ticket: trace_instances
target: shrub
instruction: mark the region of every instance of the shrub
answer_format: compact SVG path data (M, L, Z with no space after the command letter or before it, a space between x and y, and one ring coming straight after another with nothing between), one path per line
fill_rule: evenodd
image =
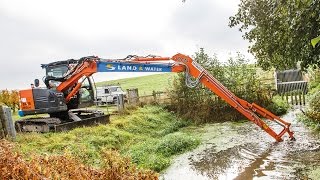
M257 77L256 67L248 62L243 56L239 54L233 58L229 58L228 62L224 64L219 62L216 56L210 57L205 53L203 49L200 49L200 51L196 53L194 59L206 69L218 80L226 87L237 96L250 102L254 102L263 107L270 107L272 112L274 109L278 112L285 112L284 106L279 106L275 103L272 102L273 93L270 87L265 87ZM201 84L194 88L190 88L185 85L185 74L179 74L179 76L173 80L173 87L170 91L170 95L173 100L170 108L186 118L194 120L196 123L215 122L244 119L245 117L222 100Z
M4 140L0 140L0 179L71 179L112 179L116 180L125 179L158 179L158 174L152 171L139 169L133 164L131 162L129 158L120 156L119 152L113 151L104 151L101 156L103 163L103 167L100 169L96 169L92 167L82 164L80 160L73 156L67 154L63 155L41 156L31 156L31 161L26 161L18 154L13 151L13 145Z
M314 121L319 122L320 124L320 91L319 91L315 93L310 97L309 102L309 108L306 113L306 116L313 120Z
M287 113L287 112L290 107L290 105L284 100L279 96L275 96L272 98L272 102L267 106L267 109L276 115L283 115L283 114Z

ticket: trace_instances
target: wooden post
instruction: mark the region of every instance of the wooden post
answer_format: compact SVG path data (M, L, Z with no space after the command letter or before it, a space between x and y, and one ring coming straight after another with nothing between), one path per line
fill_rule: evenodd
M118 112L120 112L120 113L124 111L124 95L122 94L118 94L117 98L117 102Z
M157 102L157 95L155 91L153 90L152 94L153 96L154 102Z
M139 96L138 89L136 88L132 89L127 89L128 101L129 104L136 105L139 103Z
M0 139L1 139L5 137L5 131L4 122L3 124L4 120L3 121L2 116L0 116ZM2 108L2 106L0 106L1 110Z
M298 105L297 95L297 91L295 91L294 94L295 101L295 105Z
M2 127L3 132L5 137L7 136L14 140L16 139L16 132L15 130L13 121L11 112L11 108L10 108L6 106L2 106L0 109L0 116Z
M299 105L302 105L302 101L301 96L303 92L301 91L298 92L299 96Z

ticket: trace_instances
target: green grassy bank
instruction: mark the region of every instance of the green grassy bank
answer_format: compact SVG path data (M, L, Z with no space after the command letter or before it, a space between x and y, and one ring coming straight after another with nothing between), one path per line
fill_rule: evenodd
M154 106L146 106L143 108L139 108L135 110L131 110L128 115L121 115L111 116L111 123L107 125L100 125L96 127L92 127L78 128L68 132L60 133L48 133L42 134L32 133L18 134L16 145L17 150L23 154L27 158L32 153L36 155L54 155L68 153L80 159L83 163L96 167L100 167L102 162L100 153L105 150L110 149L119 151L121 155L131 157L132 161L140 167L154 170L159 172L169 166L174 156L195 148L200 142L200 138L185 127L192 123L181 119L160 107Z

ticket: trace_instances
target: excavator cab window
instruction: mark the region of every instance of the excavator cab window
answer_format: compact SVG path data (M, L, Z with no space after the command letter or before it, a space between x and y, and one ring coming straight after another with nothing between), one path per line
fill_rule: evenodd
M58 66L54 66L52 67L50 66L46 68L46 74L47 76L51 76L56 78L60 78L64 76L64 75L68 70L69 69L67 65L60 65Z
M79 91L80 95L80 102L79 107L82 108L94 105L94 92L93 84L90 78L86 78L82 84L82 85Z
M47 66L46 69L46 76L50 76L56 78L60 78L64 76L68 71L69 69L68 65L64 64L63 65ZM56 87L59 86L61 82L52 80L50 82L51 89L52 87Z
M82 85L79 91L80 98L79 107L80 108L82 108L90 106L94 104L94 90L92 81L88 78L84 78L86 79L82 82ZM64 77L69 70L77 64L69 63L63 63L61 64L56 65L52 65L45 67L46 69L46 76L50 76L55 78L59 78ZM55 87L59 86L61 82L51 80L50 83L52 83Z

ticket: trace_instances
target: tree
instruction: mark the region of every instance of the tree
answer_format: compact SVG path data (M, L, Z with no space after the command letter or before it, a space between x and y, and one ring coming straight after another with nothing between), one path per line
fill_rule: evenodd
M7 89L5 90L1 90L0 95L0 103L1 101L4 105L9 106L10 106L10 100L9 102L10 97L10 93Z
M19 92L16 90L12 90L10 94L9 102L10 104L11 109L12 107L12 109L14 113L16 109L19 109Z
M319 14L320 10L320 0L294 0L290 1L280 0L241 0L238 11L234 16L230 17L229 27L233 27L240 26L239 30L244 33L243 38L247 40L251 43L249 50L257 59L259 64L262 68L267 69L274 67L278 69L286 69L296 67L297 62L301 61L301 67L305 68L313 64L320 64L319 58L320 52L320 48L313 48L310 44L310 39L319 36L320 32L320 18Z
M0 104L3 104L9 107L13 110L14 113L16 109L19 109L19 92L16 90L8 91L10 90L1 90L0 93Z

